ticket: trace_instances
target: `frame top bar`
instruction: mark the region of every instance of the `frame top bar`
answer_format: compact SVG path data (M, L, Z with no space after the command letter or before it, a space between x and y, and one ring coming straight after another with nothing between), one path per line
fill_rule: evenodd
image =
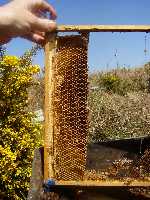
M57 32L146 32L146 33L150 32L150 25L58 25L57 30Z

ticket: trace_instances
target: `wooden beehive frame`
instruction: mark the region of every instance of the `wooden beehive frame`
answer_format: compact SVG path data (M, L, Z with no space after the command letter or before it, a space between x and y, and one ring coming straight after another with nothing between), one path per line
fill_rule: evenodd
M88 90L87 92L88 82L87 52L88 40L88 34L79 34L81 35L60 36L52 35L49 41L46 46L46 65L45 88L46 93L45 96L45 158L47 158L45 161L45 177L49 177L64 180L81 180L84 174L85 167L86 161L86 139L88 127L87 112L87 98Z
M54 138L53 131L54 127L53 120L53 92L54 86L53 75L54 77L53 70L53 57L55 53L56 47L56 37L57 33L48 33L47 36L47 43L45 47L45 101L45 125L44 146L44 179L46 180L50 178L55 178L54 176L54 172L53 168L54 166L53 162L54 156L53 158L54 152ZM86 33L93 32L150 32L150 25L61 25L57 27L57 32L78 32L82 33L82 32ZM135 186L150 186L149 182L142 182L138 183L136 182L130 185ZM58 185L70 185L74 185L78 184L73 181L69 183L68 181L66 182L58 182ZM96 184L92 182L87 183L87 180L86 183L82 182L81 181L80 185L94 186ZM97 185L105 186L105 185L109 186L110 184L105 182L102 183L97 183ZM116 184L116 186L123 185L125 184L121 182Z

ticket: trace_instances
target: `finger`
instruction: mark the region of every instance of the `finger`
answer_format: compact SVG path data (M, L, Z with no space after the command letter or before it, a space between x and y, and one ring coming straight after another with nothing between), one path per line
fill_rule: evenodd
M49 11L51 15L50 19L55 20L57 16L57 14L54 8L49 4L45 1L43 0L42 7L43 5L44 10L45 10Z
M43 44L45 40L45 39L42 35L35 33L28 33L30 34L26 34L22 36L22 37L31 41L39 44Z
M44 0L42 0L38 2L40 3L37 5L37 7L38 9L43 11L47 11L50 12L50 16L51 15L50 19L55 20L57 16L55 9L48 3Z
M36 31L35 33L43 37L45 37L45 32Z
M43 18L39 18L34 16L34 19L31 24L31 30L34 30L34 32L36 31L45 32L52 31L56 30L56 23L52 20L45 19Z

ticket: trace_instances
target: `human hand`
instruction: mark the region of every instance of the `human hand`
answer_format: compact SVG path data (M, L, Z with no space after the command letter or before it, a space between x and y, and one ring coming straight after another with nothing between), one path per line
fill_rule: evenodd
M13 38L19 36L35 42L40 44L44 43L45 37L45 32L50 31L52 31L56 29L56 24L54 21L56 18L56 12L52 6L44 0L14 0L9 3L1 7L0 8L0 44L6 43ZM50 19L46 18L45 17L46 12L50 13Z

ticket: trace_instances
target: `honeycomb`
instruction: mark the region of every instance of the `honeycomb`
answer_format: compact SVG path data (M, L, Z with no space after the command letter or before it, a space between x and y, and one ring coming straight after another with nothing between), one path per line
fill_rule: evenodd
M54 114L54 168L55 178L58 180L82 180L84 174L86 162L87 137L88 129L88 122L87 115L88 117L87 105L88 83L87 51L88 49L88 40L86 36L80 35L72 35L70 36L58 36L57 41L57 45L56 52L54 56L54 94L53 98L54 106L53 104Z

